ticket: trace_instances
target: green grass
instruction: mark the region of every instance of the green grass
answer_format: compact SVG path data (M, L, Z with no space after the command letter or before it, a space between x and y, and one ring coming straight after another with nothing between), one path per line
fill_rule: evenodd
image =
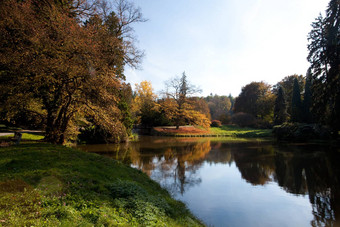
M44 136L40 134L36 133L22 133L22 140L26 140L33 141L40 140L44 138ZM5 140L11 138L13 138L14 134L12 135L0 136L0 140Z
M87 153L66 147L42 143L30 143L0 148L0 225L9 226L115 226L119 225L128 226L198 226L202 225L187 209L184 204L171 198L168 192L162 188L145 174L111 159L91 153Z
M237 126L231 125L224 125L220 127L214 127L210 128L210 130L211 134L223 136L238 137L250 138L265 137L269 137L273 136L271 134L272 130L270 129L262 129L246 128L242 128Z

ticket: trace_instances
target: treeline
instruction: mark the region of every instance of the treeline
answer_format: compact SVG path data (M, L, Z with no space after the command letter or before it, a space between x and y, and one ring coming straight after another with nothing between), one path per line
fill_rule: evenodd
M331 0L327 8L325 16L320 15L312 24L312 29L308 35L308 47L309 53L307 58L310 63L310 67L307 71L306 76L298 75L287 76L273 86L263 82L253 82L243 87L241 93L235 100L231 97L221 96L211 96L204 98L196 98L196 102L200 99L200 108L196 106L196 110L204 114L209 120L218 120L224 123L234 123L242 126L263 127L267 128L287 122L300 123L316 123L320 125L327 125L334 137L338 137L340 128L340 16L340 2L336 0ZM209 114L206 110L207 105L209 109Z
M287 76L273 86L263 82L252 82L244 86L238 97L211 95L207 97L199 97L200 89L190 83L185 73L166 82L164 90L157 94L153 91L151 82L144 81L132 89L131 85L125 83L124 66L138 67L144 52L136 49L132 24L145 21L139 9L127 0L117 0L112 7L104 0L87 1L83 0L46 0L42 1L34 0L21 1L13 0L2 0L0 4L0 98L0 123L45 129L45 141L56 143L62 143L79 139L96 142L119 142L128 139L132 132L133 125L144 127L171 125L178 127L188 124L199 125L208 129L210 125L233 124L263 128L268 128L287 122L316 123L329 126L336 137L340 129L340 3L336 0L331 0L327 9L325 17L319 16L313 24L308 37L309 43L308 47L310 67L306 76L298 75Z
M231 95L227 96L220 96L211 94L207 97L193 96L186 92L186 95L181 97L183 104L180 108L174 95L169 95L169 87L166 86L166 92L160 92L158 97L153 90L151 82L146 81L136 84L136 88L132 100L132 115L136 124L145 127L172 125L196 124L208 128L211 123L214 125L229 124L236 124L242 127L247 127L270 128L276 124L281 124L284 122L304 122L303 116L310 116L310 101L310 83L306 83L306 78L301 75L292 75L286 77L276 84L272 86L264 82L252 82L243 87L239 96L235 98ZM189 84L184 73L182 77L176 80L186 79L184 84ZM181 91L180 85L174 90ZM308 114L304 113L303 110L307 110ZM180 98L180 93L176 95ZM305 96L309 93L309 97ZM310 118L309 122L313 121Z

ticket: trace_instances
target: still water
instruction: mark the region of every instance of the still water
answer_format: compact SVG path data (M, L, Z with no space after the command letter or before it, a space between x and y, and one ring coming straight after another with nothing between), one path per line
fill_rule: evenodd
M206 224L212 226L340 226L340 149L314 144L281 144L252 140L240 140L222 139L141 137L140 141L122 145L94 145L78 146L83 150L99 153L119 160L143 171L169 191L175 198L184 202L192 212Z

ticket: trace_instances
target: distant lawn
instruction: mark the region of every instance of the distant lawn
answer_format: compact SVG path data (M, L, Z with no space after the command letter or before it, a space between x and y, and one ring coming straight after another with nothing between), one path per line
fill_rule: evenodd
M6 125L2 124L0 124L0 132L11 132L21 130L21 128L15 127L7 127Z
M173 126L157 127L153 128L154 132L153 135L160 136L188 137L231 137L252 138L256 138L271 137L272 129L265 129L243 128L232 125L224 125L220 127L213 127L209 129L205 129L199 126L181 126L178 130Z
M224 125L220 127L214 127L210 128L210 132L211 134L227 136L234 137L253 137L251 138L260 137L271 137L272 135L272 130L270 129L262 129L246 128L242 128L237 126L231 125Z
M22 133L22 140L26 140L33 141L40 140L44 138L44 136L40 134L36 133ZM0 136L0 140L6 140L10 138L13 138L14 134L14 132L12 135Z

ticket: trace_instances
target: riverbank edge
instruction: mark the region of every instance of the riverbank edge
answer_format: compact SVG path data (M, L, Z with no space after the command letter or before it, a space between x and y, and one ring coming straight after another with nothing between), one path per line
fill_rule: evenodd
M0 195L0 225L13 226L55 226L59 225L110 226L120 225L137 226L143 225L150 226L204 226L196 217L194 217L182 202L173 199L168 192L142 172L109 158L67 147L45 143L27 142L20 145L0 148Z

